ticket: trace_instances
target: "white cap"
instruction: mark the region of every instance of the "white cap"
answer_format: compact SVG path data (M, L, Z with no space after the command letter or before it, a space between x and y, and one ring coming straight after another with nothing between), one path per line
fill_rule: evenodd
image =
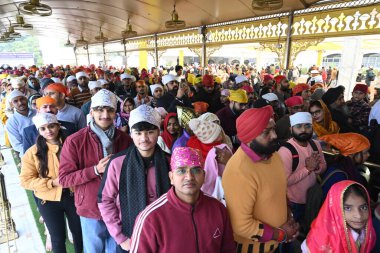
M243 82L246 81L248 82L247 76L246 78L244 75L238 75L235 79L235 83L238 84Z
M155 90L155 89L159 88L163 89L162 85L160 84L154 84L149 86L151 90L152 96L153 94Z
M290 123L293 128L294 125L301 124L312 124L312 117L310 113L308 112L298 112L290 116Z
M124 73L120 75L120 80L127 79L133 79L134 76L131 75L126 73Z
M74 81L72 80L76 80L76 77L72 75L68 77L67 77L66 81L69 82Z
M11 81L12 88L17 89L25 86L26 84L22 78L18 77L16 78L12 78Z
M176 76L169 74L162 77L162 83L165 85L170 82L172 81L176 81L179 82L179 78Z
M311 81L315 81L315 83L323 83L323 80L321 75L319 75L314 77L313 77L309 80Z
M19 97L21 96L26 97L21 91L17 90L13 90L8 96L7 94L7 101L12 102L14 98Z
M129 125L131 129L136 123L143 122L147 122L160 128L161 118L160 114L154 109L150 106L143 104L130 112Z
M102 85L104 85L108 83L106 80L102 79L100 79L96 80Z
M116 111L117 102L116 95L110 91L105 89L102 89L96 93L91 99L91 108L107 106L115 109Z
M87 74L85 72L81 71L81 72L76 73L76 79L80 79L78 78L85 76L83 77L89 78Z
M51 77L51 78L54 82L55 83L62 83L62 82L59 78L55 77Z
M54 123L60 124L59 123L57 119L56 115L49 113L38 113L37 115L32 118L32 120L35 125L37 129L37 130L41 127L45 125L51 124Z
M311 72L309 73L313 74L317 74L321 73L317 70L311 70Z
M89 90L92 90L96 88L102 88L102 86L100 82L98 81L89 81L88 88L89 86Z
M262 98L268 101L268 102L277 101L278 101L278 96L276 94L272 93L267 93L263 95Z

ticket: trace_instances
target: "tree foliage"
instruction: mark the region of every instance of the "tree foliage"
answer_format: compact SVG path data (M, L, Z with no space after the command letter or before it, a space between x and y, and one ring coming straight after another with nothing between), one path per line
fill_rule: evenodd
M0 52L23 53L34 53L34 60L35 64L39 65L43 65L42 53L40 49L39 41L36 37L32 36L23 36L23 37L7 43L0 43Z

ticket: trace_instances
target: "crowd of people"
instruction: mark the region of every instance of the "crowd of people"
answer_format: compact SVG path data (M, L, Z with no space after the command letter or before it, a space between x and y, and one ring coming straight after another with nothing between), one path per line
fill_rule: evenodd
M170 69L159 68L145 69L105 69L92 65L87 67L55 66L50 65L41 67L0 67L1 91L0 117L5 127L6 145L11 146L21 158L20 182L22 187L33 192L38 209L45 223L53 252L66 252L67 223L76 252L200 252L258 252L380 252L380 243L376 239L380 232L380 206L369 183L368 170L363 164L368 160L380 164L380 100L369 101L369 86L365 83L357 83L354 87L351 100L345 101L344 94L345 88L333 82L337 77L324 78L324 68L310 67L306 83L295 83L296 70L284 76L281 70L268 68L258 72L252 67L211 65L204 69L178 65ZM334 154L326 157L323 150Z

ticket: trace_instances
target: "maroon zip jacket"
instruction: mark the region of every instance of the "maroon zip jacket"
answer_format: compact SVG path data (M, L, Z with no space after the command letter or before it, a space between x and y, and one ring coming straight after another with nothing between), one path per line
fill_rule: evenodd
M98 164L103 157L103 152L100 140L96 134L88 126L69 136L65 141L60 156L59 179L59 183L65 188L74 187L74 192L75 204L78 215L88 218L91 218L101 220L101 215L97 203L97 194L101 181L101 177L96 175L93 167ZM115 128L115 132L113 148L113 155L127 148L132 142L131 138L125 133Z
M176 196L173 186L169 191L142 211L137 218L135 224L132 237L132 243L130 253L167 253L171 252L192 253L232 253L236 252L236 248L229 218L225 207L217 200L201 193L197 203L193 206L183 202Z

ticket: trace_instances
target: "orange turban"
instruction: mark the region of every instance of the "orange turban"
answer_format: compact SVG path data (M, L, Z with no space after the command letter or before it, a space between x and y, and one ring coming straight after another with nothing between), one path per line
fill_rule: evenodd
M293 96L294 96L299 93L304 91L305 90L309 90L310 88L310 86L309 85L304 83L299 83L301 84L297 84L295 87L294 86L292 90Z
M320 139L328 143L338 149L343 156L346 156L357 153L369 148L370 147L370 143L368 139L362 135L355 133L343 133L339 134L333 134L327 135L320 137Z
M236 121L237 135L240 141L245 144L250 142L262 133L267 126L270 120L273 115L273 108L269 105L261 108L255 108L249 109L245 111L238 117Z
M196 102L192 103L193 107L194 107L194 111L198 113L203 113L207 112L207 108L209 107L209 104L205 102L199 101L200 102Z
M47 104L56 104L56 103L55 99L52 98L48 96L43 96L45 97L41 97L37 99L36 100L36 108L39 109L40 109L41 106Z
M68 88L64 85L61 83L53 83L47 86L46 91L48 90L52 90L65 94L65 96L68 96L69 94Z

